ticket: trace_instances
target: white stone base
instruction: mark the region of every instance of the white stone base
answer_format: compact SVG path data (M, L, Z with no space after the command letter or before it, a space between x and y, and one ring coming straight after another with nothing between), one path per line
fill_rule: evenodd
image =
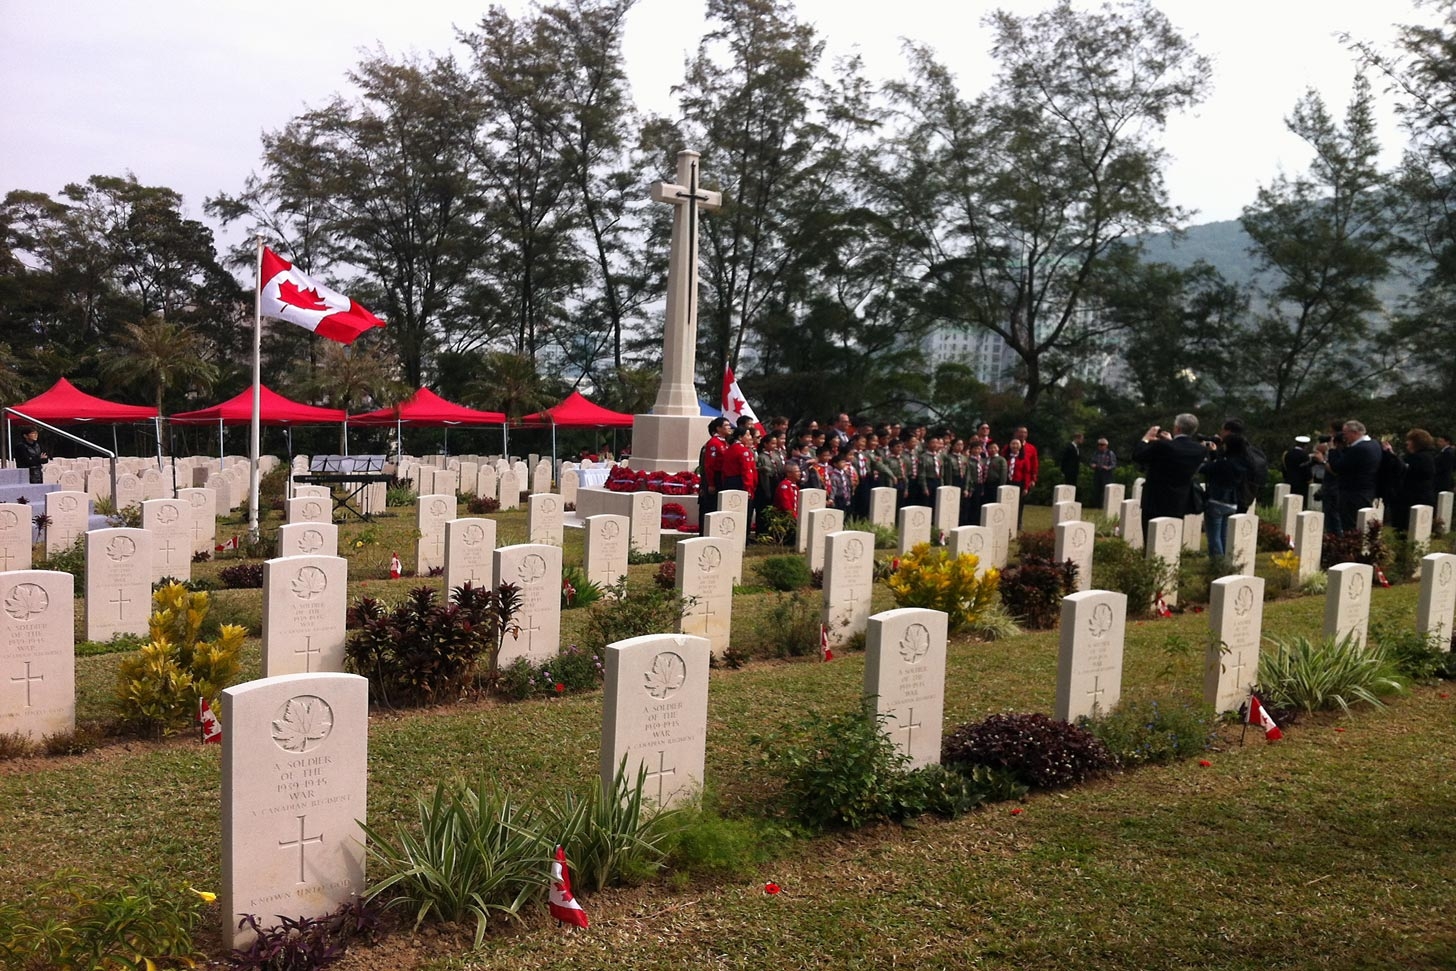
M709 418L698 416L679 416L639 414L634 416L631 457L628 464L633 470L676 472L696 470L700 448L707 441Z

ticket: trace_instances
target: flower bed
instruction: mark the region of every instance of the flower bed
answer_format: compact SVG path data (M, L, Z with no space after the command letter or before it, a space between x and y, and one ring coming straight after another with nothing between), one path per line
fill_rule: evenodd
M647 491L676 496L697 495L699 479L698 474L687 471L671 474L661 471L634 470L618 466L611 470L605 483L607 489L616 492L634 492Z

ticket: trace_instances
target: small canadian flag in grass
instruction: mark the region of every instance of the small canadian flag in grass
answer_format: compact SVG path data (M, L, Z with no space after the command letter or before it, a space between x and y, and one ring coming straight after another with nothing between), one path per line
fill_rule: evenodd
M551 866L551 876L548 899L548 908L552 917L564 924L584 928L588 927L588 918L584 910L572 893L564 848L558 844Z
M201 733L201 740L203 744L222 744L222 725L205 697L199 701L198 721Z
M834 656L829 641L827 626L821 623L820 632L820 643L822 660L826 662L833 660Z
M1273 718L1263 706L1256 695L1251 695L1249 703L1248 723L1262 727L1268 741L1275 741L1282 738L1282 732Z

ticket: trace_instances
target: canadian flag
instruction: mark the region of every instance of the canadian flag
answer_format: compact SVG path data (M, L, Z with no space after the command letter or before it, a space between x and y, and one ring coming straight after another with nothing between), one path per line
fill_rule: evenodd
M1264 709L1257 696L1251 695L1249 704L1248 723L1262 726L1268 741L1274 741L1282 738L1282 732L1270 714Z
M391 579L400 579L402 572L402 564L396 552L391 557L389 567Z
M821 623L820 632L820 643L822 659L825 662L833 660L834 656L830 645L827 626Z
M551 866L551 880L548 898L548 908L552 917L563 923L583 928L588 927L588 917L584 910L571 892L569 876L564 848L558 844Z
M205 697L199 701L199 710L198 719L201 731L201 740L203 744L222 744L222 725Z
M261 315L293 323L319 335L343 343L351 343L362 333L371 328L385 326L384 322L349 297L317 282L265 247L263 251L259 286Z
M747 416L752 420L755 428L762 434L763 429L755 413L744 397L731 367L725 367L722 387L721 408L724 417L736 425L739 416Z
M236 550L239 548L239 539L237 535L233 535L230 539L225 541L221 544L215 546L215 551Z

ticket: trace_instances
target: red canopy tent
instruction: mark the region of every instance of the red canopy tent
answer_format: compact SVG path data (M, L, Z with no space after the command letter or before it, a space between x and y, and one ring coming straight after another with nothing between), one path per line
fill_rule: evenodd
M299 424L335 424L345 421L348 416L344 410L313 406L293 401L264 386L259 386L260 422L265 425L284 426ZM210 424L217 423L231 425L250 423L252 410L252 391L251 386L229 400L207 408L170 415L167 421L178 424Z
M346 419L350 424L365 426L395 425L400 439L400 450L402 454L402 426L409 425L428 427L448 427L454 425L506 425L505 413L476 410L445 400L427 388L421 387L406 401L396 406L350 416Z
M544 425L549 423L561 428L630 428L633 424L633 415L613 411L592 403L577 391L573 391L562 402L543 411L525 416L521 423Z
M7 440L7 454L14 456L14 449L10 437L15 422L33 420L53 425L78 423L119 424L135 422L152 422L157 435L158 459L160 464L161 448L159 415L156 407L122 404L102 399L79 390L62 376L50 389L28 400L5 409ZM107 450L63 431L61 434L101 453ZM119 449L113 426L113 450ZM115 479L113 468L113 487Z

